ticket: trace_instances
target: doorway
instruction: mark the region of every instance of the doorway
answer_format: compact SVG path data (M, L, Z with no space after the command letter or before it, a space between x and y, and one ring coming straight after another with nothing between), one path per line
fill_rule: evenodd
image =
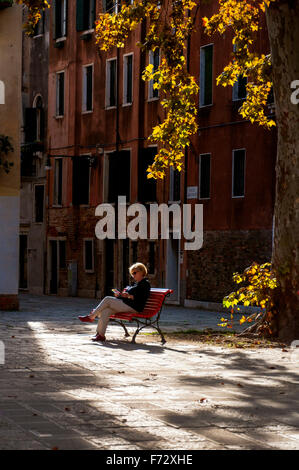
M27 289L28 287L28 235L26 234L21 234L19 240L20 255L19 260L19 288L22 289Z

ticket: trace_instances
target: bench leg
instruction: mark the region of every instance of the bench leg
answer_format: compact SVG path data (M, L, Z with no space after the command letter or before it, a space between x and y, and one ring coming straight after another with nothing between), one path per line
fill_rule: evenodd
M114 322L122 326L125 332L125 337L129 337L130 335L125 325L122 321L120 321L113 319Z
M161 343L163 344L167 343L166 342L165 338L158 324L157 326L156 326L152 324L146 325L141 326L143 327L139 327L139 323L138 325L133 336L131 343L135 344L136 343L135 340L140 331L144 328L148 326L150 326L156 329L159 333L161 337Z

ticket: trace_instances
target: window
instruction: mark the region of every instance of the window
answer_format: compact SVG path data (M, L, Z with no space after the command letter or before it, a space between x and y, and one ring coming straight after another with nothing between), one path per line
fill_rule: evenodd
M64 116L64 93L65 73L63 72L60 72L56 73L56 117L60 117Z
M233 96L232 98L234 102L235 101L243 99L246 99L246 93L247 77L244 77L240 75L238 78L238 80L234 83L233 88L233 92L232 90Z
M210 198L210 188L211 166L211 155L209 154L202 154L201 156L200 154L199 175L199 198L202 199L206 199Z
M117 60L115 59L109 59L106 63L106 107L112 107L116 106L117 96L117 78L116 73Z
M123 87L123 104L131 104L133 100L133 54L127 54L129 55L124 55L124 66Z
M54 9L53 13L54 21L54 29L53 27L54 35L54 39L58 39L61 38L66 37L67 33L67 15L68 1L66 0L54 0L54 4L53 5Z
M42 223L44 218L44 185L35 185L35 222L40 223Z
M160 64L160 50L158 49L153 50L155 51L150 51L149 54L149 64L151 64L155 67L153 67L153 72L156 72ZM154 80L150 80L149 83L149 99L157 99L159 96L159 91L158 89L154 89Z
M243 197L245 194L245 152L244 148L239 150L233 150L233 170L232 179L233 177L232 186L233 184L232 193L232 197Z
M40 19L34 28L34 37L43 35L44 33L44 23L45 19L44 16L44 12L42 9L41 13L41 17Z
M178 170L174 170L173 167L170 167L170 180L169 201L173 202L174 201L179 201L180 199L180 173Z
M130 200L130 151L126 150L122 150L124 151L114 152L109 154L109 167L108 190L108 202L112 203L117 201L118 196L126 196L127 200Z
M92 239L85 239L84 242L84 268L86 272L93 272L94 270L94 240Z
M148 180L146 170L148 166L152 164L157 151L157 147L148 147L150 148L140 149L139 153L138 164L138 198L139 202L151 202L156 201L156 180L152 178Z
M95 20L96 10L95 0L77 0L77 8L76 17L77 31L85 31L93 29Z
M119 7L118 3L121 3L116 0L103 0L103 8L104 12L111 13L109 14L118 13L119 9Z
M89 155L82 155L74 158L73 159L73 205L89 205L90 180L90 168Z
M200 52L200 106L206 106L212 104L212 96L213 74L213 44L201 47Z
M59 269L66 269L66 241L64 240L60 240L58 241L59 245Z
M53 161L55 161L54 172L54 205L62 205L62 174L63 162L62 158L57 158Z
M82 104L82 111L85 112L92 111L93 107L93 65L83 66L83 83Z

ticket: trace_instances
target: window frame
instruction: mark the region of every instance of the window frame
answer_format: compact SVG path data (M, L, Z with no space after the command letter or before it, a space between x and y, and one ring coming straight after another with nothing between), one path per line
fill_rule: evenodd
M199 99L199 107L202 108L210 106L213 106L213 101L214 97L213 92L213 85L214 69L213 65L214 59L214 43L210 43L200 47L200 75L199 80L200 84ZM202 58L202 51L207 48L212 46L212 66L211 87L211 102L206 104L202 104L202 101L205 101L203 93L205 92L205 76L206 78L205 61L204 64L204 70L202 70L203 59Z
M148 83L148 102L160 100L160 94L159 90L154 90L153 86L154 84L153 80L150 80ZM150 50L152 51L149 51L149 66L151 63L154 67L154 54L156 50L154 51ZM161 62L161 52L160 48L158 48L159 56L159 62L158 67L160 66ZM158 96L153 96L155 91L157 91Z
M58 71L55 73L56 81L56 104L55 117L58 119L64 118L65 114L65 79L66 73L65 75L65 70L60 70L62 71ZM60 85L61 87L60 80L57 78L62 75L63 75L63 114L60 114L61 107L60 98Z
M82 108L81 113L84 114L88 114L93 113L94 109L94 63L90 63L82 66ZM90 66L92 71L91 74L92 85L91 88L91 109L87 109L87 75L86 71Z
M135 53L131 52L123 55L123 101L122 105L123 107L127 106L131 106L133 103L134 97L133 99L134 87L134 79L133 81L134 73L134 54ZM131 73L132 71L131 86L131 101L126 101L127 96L128 76L128 69L127 65L128 63L127 58L131 56L132 58L132 68Z
M112 109L116 109L118 96L117 95L118 90L117 69L117 57L112 57L108 59L106 59L106 77L105 98L105 109L108 110ZM112 62L115 61L115 104L111 105L110 101L111 95L111 68L110 63Z

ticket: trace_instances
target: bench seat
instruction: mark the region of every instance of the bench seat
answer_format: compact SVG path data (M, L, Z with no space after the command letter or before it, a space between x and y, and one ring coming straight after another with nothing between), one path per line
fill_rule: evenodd
M163 305L166 297L173 293L173 289L159 288L151 288L149 297L146 303L143 311L138 313L132 312L121 312L113 314L110 317L111 320L119 324L124 328L126 337L130 336L126 327L123 321L130 322L130 323L135 322L137 323L137 327L135 331L132 339L132 343L135 343L136 336L142 329L148 326L155 328L159 332L161 339L162 344L166 343L166 341L161 330L159 326L159 321Z

